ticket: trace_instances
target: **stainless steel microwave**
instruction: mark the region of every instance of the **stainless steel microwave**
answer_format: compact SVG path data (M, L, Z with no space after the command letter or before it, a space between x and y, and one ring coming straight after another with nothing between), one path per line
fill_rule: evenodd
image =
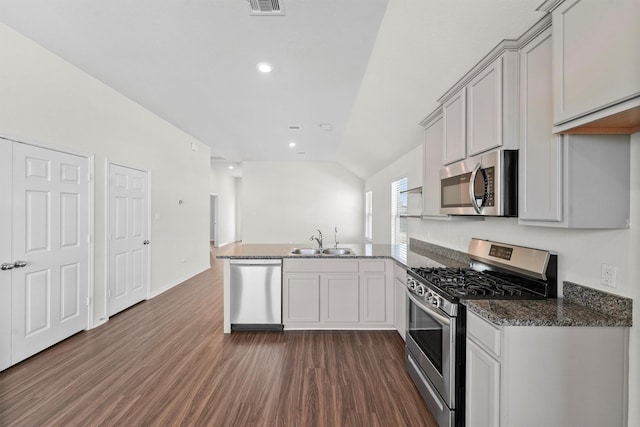
M517 180L518 174L518 150L498 150L479 155L444 167L440 173L440 185L441 201L440 210L441 214L458 215L504 216L511 217L517 216L518 188Z

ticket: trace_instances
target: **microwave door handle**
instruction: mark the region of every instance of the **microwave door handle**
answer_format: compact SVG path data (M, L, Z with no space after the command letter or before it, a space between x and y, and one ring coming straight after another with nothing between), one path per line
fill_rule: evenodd
M477 204L475 198L475 188L474 190L476 176L479 171L481 167L481 163L477 163L472 172L470 177L469 188L469 195L471 203L473 207L477 214L481 214L480 208Z

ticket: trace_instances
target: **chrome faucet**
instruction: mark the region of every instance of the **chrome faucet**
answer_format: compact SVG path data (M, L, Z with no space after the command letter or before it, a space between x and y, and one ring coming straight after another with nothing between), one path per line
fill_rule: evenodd
M309 240L311 241L315 241L314 240L318 243L320 251L321 250L323 249L323 239L321 231L318 229L319 236L317 237L314 235L311 236Z
M337 240L337 226L335 227L334 240L334 246L337 250L339 242Z

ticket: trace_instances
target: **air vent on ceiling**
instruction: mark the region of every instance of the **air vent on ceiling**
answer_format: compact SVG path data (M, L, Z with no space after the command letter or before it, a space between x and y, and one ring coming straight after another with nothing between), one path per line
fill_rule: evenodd
M217 155L210 156L210 158L213 161L225 161L226 159L225 157Z
M250 15L272 16L277 15L284 15L284 10L281 5L281 0L248 0L249 5L251 10Z

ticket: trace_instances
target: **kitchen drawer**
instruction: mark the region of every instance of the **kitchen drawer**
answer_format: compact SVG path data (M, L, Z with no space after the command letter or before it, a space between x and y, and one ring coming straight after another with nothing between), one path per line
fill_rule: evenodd
M385 266L386 260L368 260L359 262L360 266L360 273L385 272Z
M499 358L501 354L501 331L473 313L468 311L467 314L467 336L493 355Z
M314 259L283 259L283 272L289 273L292 272L303 272L326 273L358 273L358 261L353 259L349 260L325 259L326 260Z

